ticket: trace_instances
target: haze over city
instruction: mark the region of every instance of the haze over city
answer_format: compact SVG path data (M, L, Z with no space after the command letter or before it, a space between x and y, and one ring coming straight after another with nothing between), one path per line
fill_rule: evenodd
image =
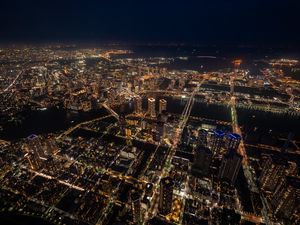
M299 174L300 152L300 32L298 28L300 1L256 0L174 1L118 1L58 1L12 0L1 4L0 13L0 223L16 225L97 225L138 224L153 225L160 224L181 225L208 224L213 225L236 224L249 225L253 224L284 225L300 224L300 181Z

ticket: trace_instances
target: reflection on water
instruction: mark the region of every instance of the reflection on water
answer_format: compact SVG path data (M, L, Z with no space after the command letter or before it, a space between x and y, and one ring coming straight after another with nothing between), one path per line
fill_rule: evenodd
M0 132L0 138L10 140L25 137L33 133L40 134L55 132L66 129L74 124L108 114L108 113L105 109L101 109L86 113L71 113L65 110L53 108L43 111L28 111L23 113L24 119L21 124L15 124L12 122L8 123L3 126L4 130ZM269 127L272 129L284 132L292 131L299 136L300 121L298 117L293 117L286 115L281 115L269 113L265 113L252 110L238 109L238 115L239 123L243 126L247 125L250 121L257 126ZM230 122L231 121L230 108L226 106L210 104L195 101L191 114L193 116ZM157 97L157 102L162 98L166 99L168 103L167 106L167 111L171 113L181 114L188 99L185 99L172 97ZM127 114L133 112L134 106L133 102L131 102L115 109L119 113ZM146 97L143 101L143 109L147 111L147 100ZM253 115L256 118L253 120Z

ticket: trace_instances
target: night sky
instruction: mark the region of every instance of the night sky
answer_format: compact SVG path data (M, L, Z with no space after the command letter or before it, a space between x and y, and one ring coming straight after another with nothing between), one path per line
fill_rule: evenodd
M264 44L300 44L300 0L198 0L121 0L87 0L83 1L75 0L71 1L67 0L38 0L7 0L0 3L0 41L88 41L93 40L97 41L152 42L158 41L163 42L192 42L205 44L226 43L253 44L257 43Z

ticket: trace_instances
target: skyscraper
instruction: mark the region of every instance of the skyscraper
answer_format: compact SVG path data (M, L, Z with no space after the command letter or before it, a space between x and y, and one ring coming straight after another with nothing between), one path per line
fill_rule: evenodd
M232 149L225 155L224 154L222 161L219 172L219 179L226 180L231 182L231 184L234 184L235 182L241 166L242 160L242 156Z
M138 96L138 97L135 98L135 113L140 114L142 113L142 98Z
M224 145L225 143L225 149L228 150L232 149L236 151L237 151L241 140L241 136L235 133L230 133L225 136Z
M170 213L172 209L173 190L174 183L172 179L173 178L167 177L163 178L162 178L160 182L160 191L159 206L159 210L161 214L166 215Z
M208 135L208 131L204 129L201 129L198 134L199 144L200 145L204 147L207 147L207 143L208 145L207 141Z
M133 190L131 193L130 198L131 196L131 200L132 216L132 222L135 224L139 224L141 221L141 197L137 190Z
M206 147L199 146L196 150L194 163L193 166L195 170L203 176L208 176L210 172L210 166L212 158L212 152Z
M155 107L155 99L153 98L148 98L148 114L152 117L154 118L156 116Z
M47 139L46 141L45 139L44 146L44 153L45 151L47 155L52 155L58 151L58 148L56 142L52 139Z
M31 152L32 151L36 156L45 158L46 154L45 155L44 149L41 142L40 138L36 135L33 134L29 136L28 135L27 140L28 146Z
M160 114L167 109L167 101L164 99L160 99L159 102L159 114Z
M210 136L210 139L209 144L210 142L210 147L211 149L214 154L219 154L223 145L224 139L224 135L225 135L223 131L219 130L214 130Z
M300 203L300 181L299 177L297 177L287 176L282 183L278 187L274 193L272 199L271 204L276 215L281 218L285 218L289 219L293 214L298 212Z
M271 155L273 156L268 155L265 160L264 163L261 174L259 178L259 182L260 186L263 190L268 191L274 192L277 186L284 178L288 165L287 161L277 155Z

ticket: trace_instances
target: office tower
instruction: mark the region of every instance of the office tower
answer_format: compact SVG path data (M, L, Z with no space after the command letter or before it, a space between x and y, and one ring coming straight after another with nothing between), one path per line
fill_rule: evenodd
M160 114L164 111L166 111L167 107L167 101L164 99L160 99L159 102L159 114Z
M36 156L45 158L46 154L45 155L44 149L41 142L40 138L36 135L33 134L27 137L28 146L31 152L32 151Z
M235 150L236 151L237 151L241 140L241 136L237 134L233 133L232 133L225 135L224 145L225 143L225 148L227 151L231 149Z
M137 114L141 114L142 112L142 98L138 96L138 97L135 98L135 113Z
M131 200L132 216L132 222L135 224L139 224L141 221L141 197L137 190L133 190L131 193L130 198L131 196Z
M238 174L242 163L242 156L232 149L228 152L228 153L224 155L222 161L219 172L219 179L226 180L231 182L231 184L234 184L236 180Z
M261 174L259 178L259 184L262 189L266 191L269 191L274 192L277 186L282 180L285 176L286 170L288 167L287 161L285 160L281 157L277 155L271 155L273 156L268 155L264 163L264 165Z
M184 145L189 145L191 140L191 130L189 126L187 126L183 129L182 136L182 143L186 144Z
M224 138L224 134L225 135L223 131L219 130L214 130L210 136L210 142L209 140L210 146L210 147L213 153L215 154L219 154L223 145Z
M284 218L289 219L300 210L300 181L299 177L297 177L287 176L281 184L276 190L273 195L271 202L275 215L281 218Z
M201 129L198 133L199 145L205 147L207 147L207 143L208 145L207 141L208 135L208 131L204 129Z
M195 170L201 174L203 176L208 176L210 173L210 166L212 158L212 152L206 147L199 146L196 150L195 154L195 158L193 166Z
M160 191L159 206L159 210L161 214L166 215L170 213L172 209L173 188L174 184L173 180L169 177L164 177L166 178L162 178L160 182Z
M151 117L155 117L156 116L155 107L155 99L153 98L148 98L148 113Z

